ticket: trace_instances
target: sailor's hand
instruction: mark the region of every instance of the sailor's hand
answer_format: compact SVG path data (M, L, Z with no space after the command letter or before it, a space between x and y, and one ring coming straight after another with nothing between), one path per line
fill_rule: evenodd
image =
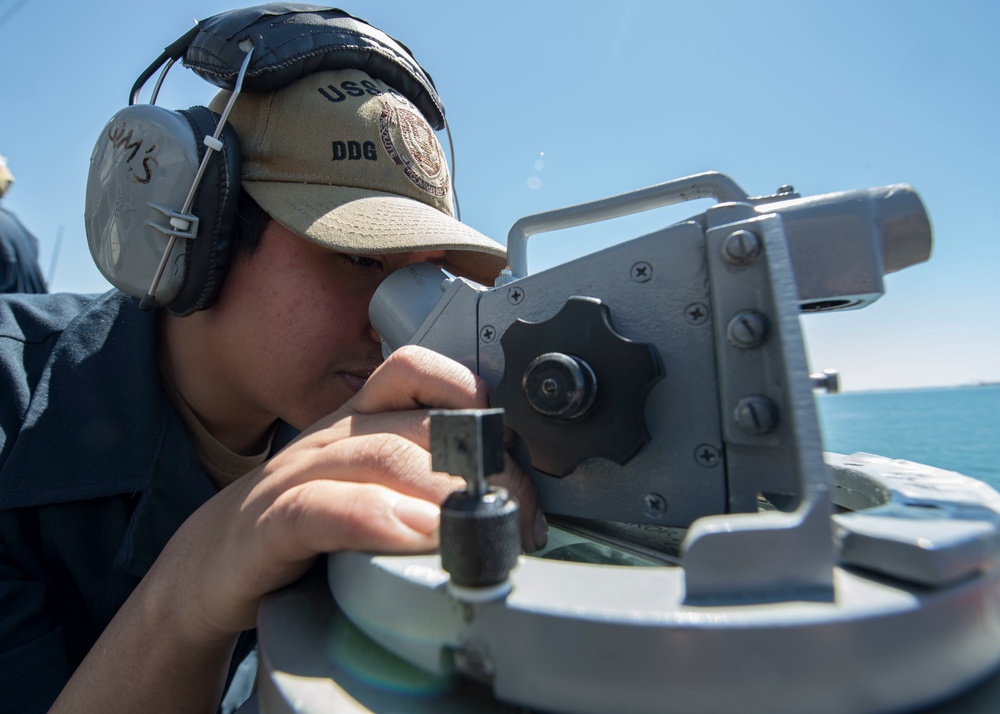
M438 547L439 503L466 483L460 478L430 471L428 408L486 408L488 389L484 382L461 364L420 347L399 350L374 372L363 389L342 408L309 429L262 467L223 490L188 519L168 545L160 560L183 568L181 575L195 591L206 631L222 634L253 627L260 597L295 580L305 572L319 553L342 550L394 553L426 553ZM530 551L545 544L546 530L531 482L508 458L507 472L494 478L520 501L523 546Z

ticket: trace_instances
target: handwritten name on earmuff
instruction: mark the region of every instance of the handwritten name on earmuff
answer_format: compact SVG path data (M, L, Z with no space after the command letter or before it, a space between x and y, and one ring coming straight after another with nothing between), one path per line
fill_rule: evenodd
M117 152L123 152L125 162L128 166L129 178L136 183L145 184L149 183L152 177L153 168L158 167L158 161L154 153L157 148L157 144L151 144L143 152L141 163L142 175L137 171L136 167L131 165L132 161L142 149L143 142L141 138L133 139L133 131L124 122L109 129L108 140Z

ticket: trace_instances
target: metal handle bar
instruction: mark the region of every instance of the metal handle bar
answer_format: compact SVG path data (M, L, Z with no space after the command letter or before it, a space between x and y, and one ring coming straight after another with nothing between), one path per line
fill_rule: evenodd
M507 245L509 265L514 279L527 276L527 238L532 235L619 217L702 198L714 198L719 202L740 202L748 200L748 194L728 176L718 172L706 172L654 185L628 193L532 215L521 218L512 227L508 235Z

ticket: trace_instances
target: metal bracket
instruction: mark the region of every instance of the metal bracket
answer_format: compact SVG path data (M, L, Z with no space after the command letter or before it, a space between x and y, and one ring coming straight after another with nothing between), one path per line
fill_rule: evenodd
M683 546L687 603L712 602L735 598L743 600L832 599L834 558L831 535L831 509L819 431L798 316L798 297L782 220L776 215L756 217L748 205L745 210L746 220L729 222L740 207L727 205L722 212L727 222L706 231L706 253L712 293L711 308L715 333L720 412L722 416L731 514L706 517L694 523ZM775 493L797 500L796 511L756 513L758 494ZM755 245L754 251L736 251L733 243Z
M169 220L169 227L151 220L144 223L167 236L186 239L193 239L197 236L200 220L196 215L190 212L186 213L175 210L166 205L148 202L148 206L166 216Z

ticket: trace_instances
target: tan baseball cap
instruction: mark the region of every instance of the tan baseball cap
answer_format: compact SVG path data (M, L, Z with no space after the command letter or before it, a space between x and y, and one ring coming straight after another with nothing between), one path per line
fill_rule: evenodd
M313 73L269 94L240 94L228 118L241 140L243 188L274 220L307 239L334 250L366 255L431 250L446 250L446 269L489 285L506 263L504 246L454 219L451 182L445 155L431 127L411 102L385 84L356 69ZM221 114L230 93L223 90L211 102L210 109Z

